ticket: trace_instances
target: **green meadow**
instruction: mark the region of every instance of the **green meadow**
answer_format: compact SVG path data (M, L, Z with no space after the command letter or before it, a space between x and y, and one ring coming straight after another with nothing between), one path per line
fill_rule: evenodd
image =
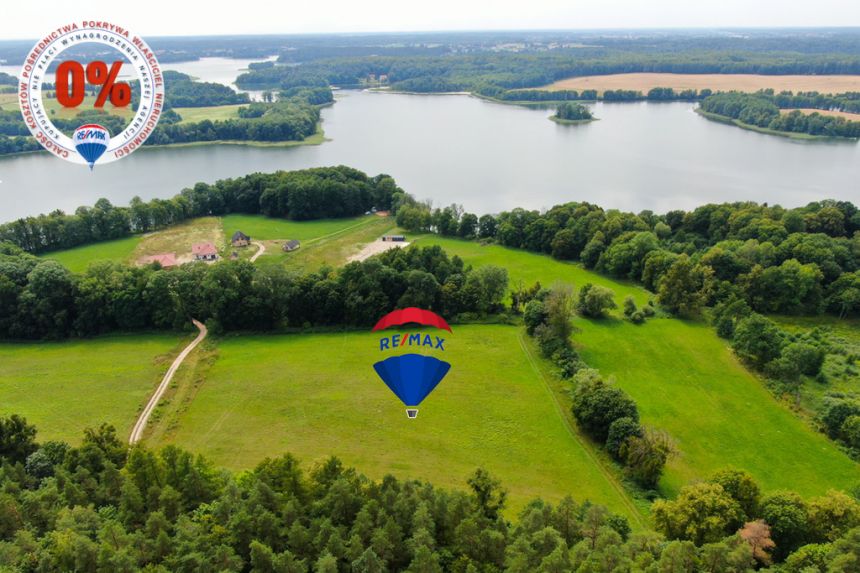
M727 467L743 468L750 472L765 490L792 489L805 496L820 495L830 488L847 489L860 483L860 468L821 433L815 431L784 404L776 400L765 386L739 363L724 340L717 337L710 325L673 319L654 319L640 326L618 319L595 321L577 319L576 324L580 331L573 336L584 361L616 381L636 401L645 424L668 431L675 443L679 454L669 462L661 485L666 493L673 494L683 485L693 480L706 478L716 470Z
M614 289L619 307L625 296L632 295L641 306L654 296L643 288L635 284L620 282L586 269L578 263L559 261L548 255L542 255L495 245L483 245L477 242L446 238L435 235L421 235L411 240L418 246L439 245L451 255L458 255L466 262L474 266L490 264L500 266L508 269L510 284L514 288L519 282L528 287L538 280L544 287L551 287L553 283L559 281L573 284L578 288L588 282Z
M45 253L40 256L43 258L56 260L73 272L78 273L84 272L91 262L108 261L124 262L130 261L135 250L142 239L140 235L91 244L64 250Z
M455 326L453 334L446 334L444 358L455 366L421 406L417 421L408 419L403 405L375 374L372 363L389 355L380 353L377 335L369 333L312 334L268 336L229 336L218 341L215 361L209 366L192 402L178 405L174 412L163 412L159 423L173 430L150 429L158 444L173 443L210 457L218 464L236 470L250 468L265 457L291 451L308 466L333 454L375 479L387 474L430 480L440 486L462 488L468 475L481 465L500 478L509 490L512 511L520 510L529 499L539 496L555 501L568 494L606 504L612 509L633 516L635 509L575 433L571 432L518 327L499 325Z
M0 416L19 414L38 427L38 440L63 440L72 443L80 443L84 428L97 427L104 421L115 426L121 439L126 439L138 414L165 372L181 344L188 343L184 337L169 335L143 335L111 336L63 342L0 343Z
M708 324L658 317L638 326L621 319L618 310L612 318L601 320L577 319L574 342L587 363L605 375L614 376L618 384L636 400L645 424L670 432L679 453L669 463L660 487L671 496L690 480L706 478L716 470L730 466L746 469L767 489L788 488L805 495L822 494L830 487L847 488L860 483L860 467L803 419L775 399L759 378L748 372ZM587 281L614 289L618 306L629 293L640 303L647 301L651 294L641 287L612 280L573 264L557 261L547 256L496 246L482 246L478 243L429 236L419 239L417 244L438 244L473 265L493 264L509 268L512 284L521 281L528 286L538 280L546 286L560 280L580 287Z
M345 264L350 257L360 252L363 246L378 239L396 227L392 217L362 216L351 218L308 221L293 221L285 219L275 219L252 215L229 215L222 218L224 233L228 241L236 230L240 230L266 246L266 252L255 262L260 265L282 265L295 270L306 271L315 270L324 265L337 266ZM282 251L283 242L290 239L296 239L302 242L298 250L286 253ZM240 256L249 257L258 250L254 245L240 250Z
M236 104L234 105L208 106L198 107L175 108L175 110L182 118L181 123L190 123L206 120L215 121L239 118L238 109L248 104Z
M286 219L272 218L260 215L231 214L221 217L224 234L229 239L235 231L240 230L255 240L274 240L295 239L305 241L333 234L355 226L368 220L367 216L339 219L326 219L307 221L295 221Z

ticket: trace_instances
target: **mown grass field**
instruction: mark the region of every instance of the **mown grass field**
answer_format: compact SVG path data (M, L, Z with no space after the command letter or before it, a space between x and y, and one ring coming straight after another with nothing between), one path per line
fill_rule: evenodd
M165 253L175 253L180 263L191 259L191 247L194 243L212 241L225 257L235 250L245 259L258 251L255 245L237 249L230 246L229 239L237 229L266 245L267 251L257 262L261 264L281 264L298 269L314 269L324 264L335 265L343 264L349 256L358 252L363 245L394 229L393 218L369 216L311 221L293 221L254 215L233 214L222 217L207 217L190 220L160 231L41 254L42 258L56 260L74 272L84 272L92 262L106 261L134 263L144 256ZM299 251L284 253L281 249L284 240L297 239L303 243Z
M146 234L142 236L131 257L136 261L146 256L167 253L175 253L180 263L192 261L191 247L197 243L212 242L216 248L221 248L225 243L224 237L219 217L203 217L183 222L159 231Z
M271 218L260 215L230 214L221 218L223 231L228 240L236 230L240 230L255 240L275 240L296 239L304 241L321 237L335 233L367 221L367 216L339 219L327 219L307 221L294 221L286 219Z
M217 344L217 354L192 402L183 404L175 415L165 412L160 423L175 428L167 433L154 428L158 444L173 443L210 457L218 464L236 470L251 467L267 456L290 452L302 459L306 467L333 454L375 479L388 473L431 480L436 485L464 489L466 477L480 465L499 477L510 491L511 511L519 510L530 499L537 496L556 501L567 494L590 499L630 515L633 511L586 450L569 431L554 403L552 394L520 340L521 328L501 325L458 326L446 339L445 359L454 365L450 373L421 405L418 420L408 420L403 406L376 375L371 366L381 355L376 334L353 333L226 337Z
M788 90L796 92L815 91L826 93L840 93L860 90L860 75L769 75L747 74L685 74L663 73L625 73L594 76L584 76L564 79L538 89L557 90L577 90L594 89L601 93L605 90L622 89L642 91L644 93L655 87L671 87L677 90L710 88L714 91L736 91L753 92L763 89L772 88L777 92Z
M73 272L78 273L84 272L91 263L101 261L130 262L133 254L143 236L137 235L120 239L100 242L64 250L45 253L40 256L43 258L56 260Z
M181 345L188 343L186 338L174 334L117 336L53 343L0 343L0 416L19 414L38 427L40 441L57 439L79 444L84 429L106 422L114 425L121 439L126 439L137 416Z
M251 236L253 241L260 237L267 250L255 263L261 265L283 265L289 268L302 271L316 270L324 265L337 266L343 265L349 257L359 252L365 244L377 240L384 234L391 232L397 226L392 218L373 215L346 219L300 222L249 216L235 216L225 217L225 236L229 239L235 229L235 224L244 225L238 228ZM282 252L282 245L286 239L297 239L301 241L301 246L298 250L288 253ZM256 248L252 246L243 250L243 257L256 252ZM254 228L260 230L255 236Z
M187 108L175 108L175 110L182 118L181 123L186 123L197 122L205 120L215 121L220 120L234 119L239 117L238 110L240 107L247 106L247 104L237 104L233 105L211 106Z
M767 489L787 488L805 495L820 494L832 487L847 488L860 483L860 467L770 394L761 381L745 369L711 327L703 323L657 318L639 326L620 319L617 310L613 318L598 321L577 319L574 340L586 363L617 379L617 383L637 401L645 424L668 431L678 446L679 455L670 462L660 487L670 496L691 480L705 478L718 469L729 466L746 469ZM419 240L417 244L439 244L472 265L495 264L509 268L513 281L521 280L528 285L539 279L546 286L557 280L573 283L578 288L587 281L614 289L619 307L625 295L632 294L639 304L649 298L649 292L634 285L619 283L572 264L561 263L545 256L501 247L429 236Z

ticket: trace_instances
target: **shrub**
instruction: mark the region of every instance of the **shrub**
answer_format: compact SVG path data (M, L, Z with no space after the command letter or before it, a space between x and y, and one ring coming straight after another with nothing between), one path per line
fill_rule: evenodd
M581 428L587 433L602 443L607 439L610 425L617 419L625 417L638 421L639 415L635 402L623 391L604 382L597 371L589 369L578 372L574 379L576 385L573 395L572 412Z
M622 417L613 421L609 427L605 447L608 453L616 459L621 460L620 451L626 440L633 436L641 437L643 433L642 428L637 420L629 417Z
M582 316L594 318L599 318L604 316L608 311L617 307L614 298L614 292L610 289L588 283L581 288L576 305L576 309Z

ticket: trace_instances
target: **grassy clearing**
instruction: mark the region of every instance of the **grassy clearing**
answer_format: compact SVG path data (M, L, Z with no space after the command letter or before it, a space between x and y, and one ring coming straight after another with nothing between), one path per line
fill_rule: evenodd
M176 335L131 335L103 337L88 340L53 343L0 343L0 415L20 414L39 427L39 440L62 440L79 444L84 429L106 422L114 425L122 438L127 437L139 412L185 340L178 341Z
M508 269L511 287L521 283L526 286L530 286L536 281L547 287L558 281L574 284L577 289L588 282L613 289L616 294L616 301L620 307L624 297L632 295L639 305L645 304L652 296L646 289L632 283L622 283L586 269L579 264L559 261L547 255L541 255L494 245L482 245L476 242L445 238L433 234L408 238L419 246L440 245L451 255L458 255L468 263L477 266L488 264L498 265Z
M271 218L260 215L231 214L221 218L224 235L229 239L235 231L240 230L255 240L272 240L297 239L303 241L317 238L340 231L366 221L369 217L364 216L340 219L327 219L308 221L294 221L285 219Z
M247 106L247 104L236 104L234 105L208 106L203 107L183 108L175 108L175 110L182 118L181 123L188 123L197 122L205 120L215 121L220 120L235 119L239 117L238 110L240 107Z
M192 245L196 243L211 242L217 247L224 246L225 240L219 217L204 217L184 222L160 231L151 233L143 236L134 251L133 259L138 261L141 257L164 253L175 253L179 262L187 262L191 260L191 253Z
M379 239L381 235L391 232L396 226L392 217L365 216L357 219L351 224L322 235L317 235L307 240L302 240L302 245L297 251L285 253L281 250L283 241L263 241L268 251L257 260L257 264L281 264L297 270L314 270L324 265L337 266L343 265L349 257L361 251L362 247L368 243ZM319 233L325 229L326 223L322 222L316 230L312 229L308 232Z
M554 502L569 493L609 505L612 509L632 515L629 505L585 449L570 434L549 393L521 343L519 327L496 325L459 326L447 338L445 356L455 367L421 407L418 420L407 420L403 406L377 377L370 364L379 357L377 337L370 333L353 333L227 337L218 343L216 358L192 402L186 406L172 430L152 428L158 444L173 443L207 455L218 464L236 470L251 467L265 457L289 451L301 458L306 466L333 454L375 479L389 472L399 476L425 478L440 486L464 488L466 477L479 465L497 475L510 490L511 511L519 511L528 500L539 495Z
M860 75L768 75L746 74L684 74L662 73L628 73L597 76L586 76L564 79L538 89L554 90L577 90L596 89L600 95L606 90L626 89L646 92L655 87L670 87L676 90L693 89L710 89L714 91L732 91L754 92L763 89L771 88L778 92L786 90L795 91L818 91L824 93L837 93L855 91L860 91Z
M820 328L826 331L827 338L834 348L842 348L842 352L828 354L822 369L827 381L823 383L817 380L806 380L800 390L800 406L810 417L820 410L824 398L829 394L846 394L860 399L860 319L842 319L832 316L801 317L797 316L771 316L781 327L790 332L807 332L815 328Z
M690 480L708 477L715 470L729 466L747 469L766 489L787 488L808 495L819 494L831 487L847 488L860 482L860 468L825 438L773 397L760 381L740 364L728 347L708 325L672 319L653 319L640 327L619 319L617 311L614 318L601 321L577 319L576 326L581 330L573 337L585 361L605 374L615 376L618 384L637 401L645 424L668 430L681 452L668 466L660 488L671 495ZM420 239L417 244L439 244L472 265L495 264L508 267L513 284L520 280L528 286L538 279L544 286L560 280L579 286L588 282L613 288L618 304L629 293L641 304L649 299L649 293L640 287L617 282L574 265L560 262L546 256L495 246L481 246L477 243L428 236Z
M0 110L17 110L18 106L17 93L13 92L14 93L0 93Z
M91 263L101 261L130 262L133 258L133 254L141 241L142 236L132 236L125 238L91 244L60 251L46 253L40 256L43 258L56 260L73 272L78 273L84 272Z
M717 337L709 325L670 319L655 319L641 326L615 319L601 321L576 320L580 331L574 338L585 361L606 375L614 376L618 384L637 401L644 423L668 431L677 444L679 455L670 462L661 484L663 490L671 494L690 481L704 478L724 467L746 468L766 490L785 488L794 490L805 496L818 495L833 487L846 489L860 482L860 468L823 435L816 432L785 405L777 402L763 384L737 361L725 342Z
M50 116L54 118L70 119L75 117L79 112L84 111L93 110L96 96L87 95L81 105L75 108L64 108L53 96L53 92L44 92L45 96L49 95L52 97L43 97L43 103ZM18 110L18 102L16 93L11 93L7 94L0 94L0 109L5 111L14 110ZM130 119L135 111L129 106L122 108L116 108L108 100L102 109L108 113Z

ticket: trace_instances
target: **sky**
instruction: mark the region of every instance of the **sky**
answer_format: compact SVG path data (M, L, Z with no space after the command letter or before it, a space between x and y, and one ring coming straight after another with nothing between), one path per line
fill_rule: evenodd
M0 20L0 39L33 39L64 23L86 19L109 20L144 36L183 35L331 33L451 30L560 29L717 27L860 26L860 3L856 0L818 0L813 4L788 0L724 0L715 4L685 0L327 0L316 2L289 0L277 2L240 3L214 0L208 2L173 0L120 1L114 0L42 0L37 2L7 2Z

